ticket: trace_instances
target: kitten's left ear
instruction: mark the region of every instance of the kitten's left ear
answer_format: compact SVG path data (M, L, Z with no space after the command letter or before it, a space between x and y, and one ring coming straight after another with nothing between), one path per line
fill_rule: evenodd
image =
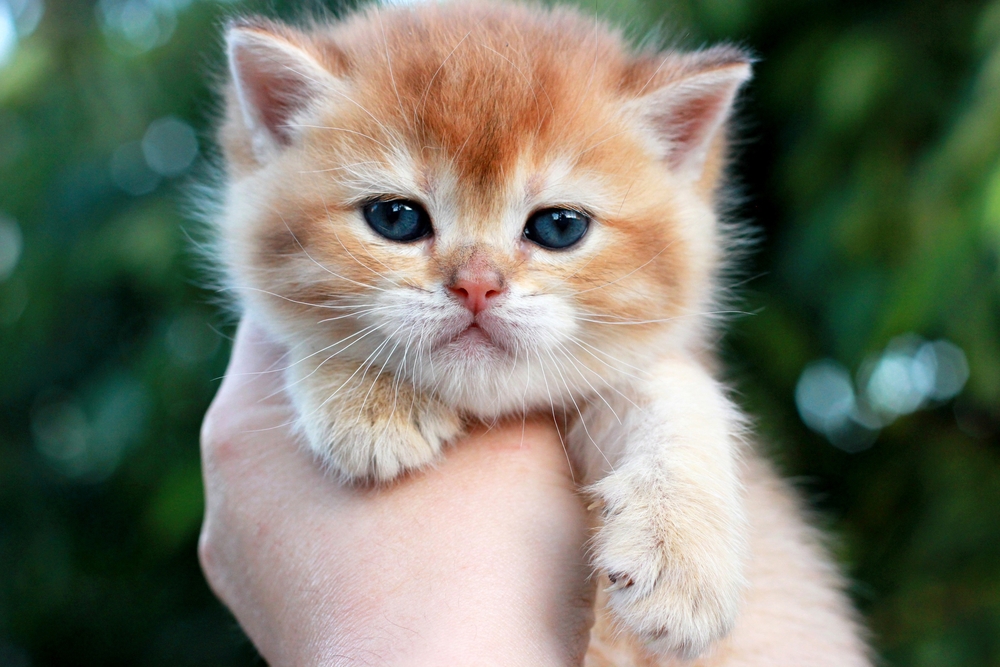
M702 179L714 152L721 152L726 122L730 116L738 90L751 78L751 58L743 51L730 47L719 47L684 56L671 55L636 63L636 82L642 84L637 96L630 104L651 133L657 149L673 171L686 180L698 181Z

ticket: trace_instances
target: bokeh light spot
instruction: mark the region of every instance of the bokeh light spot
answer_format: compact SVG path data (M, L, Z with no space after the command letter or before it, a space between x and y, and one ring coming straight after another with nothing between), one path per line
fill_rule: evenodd
M22 39L32 34L37 28L44 14L44 3L40 0L6 0L12 11L18 35Z
M861 451L872 443L879 430L902 416L955 397L964 388L969 376L969 367L964 352L951 342L944 340L929 342L910 332L893 339L879 355L866 359L859 372L856 387L847 368L835 361L826 359L810 363L801 373L795 392L796 405L803 422L811 429L823 435L834 445L846 451Z
M167 43L172 36L177 24L176 11L172 4L165 2L151 2L147 0L100 0L95 7L101 27L112 49L127 55L142 53Z
M921 353L933 354L935 362L935 369L933 389L928 394L932 399L940 401L948 400L956 396L961 392L969 378L969 365L965 354L961 348L945 340L940 340L932 343L928 343L921 349Z
M18 42L18 38L15 21L12 9L6 0L0 0L0 68L6 65L12 58L17 47Z
M914 381L914 359L908 355L896 352L883 355L877 363L865 388L865 394L875 409L892 418L915 411L921 404L925 397ZM927 369L919 368L916 374L925 377Z
M181 174L192 164L198 154L198 143L195 132L191 126L175 117L170 116L153 121L147 129L141 143L142 152L148 166L159 175L169 177Z
M798 382L795 395L797 406L804 422L816 431L825 432L846 420L854 409L855 397L850 375L846 368L832 360L827 359L811 363L805 368Z

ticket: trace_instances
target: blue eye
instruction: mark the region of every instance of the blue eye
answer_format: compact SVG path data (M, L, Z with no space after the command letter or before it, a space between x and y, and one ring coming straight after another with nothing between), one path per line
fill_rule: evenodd
M421 205L415 202L407 200L377 200L364 205L363 214L370 227L378 234L390 240L401 242L410 242L429 236L433 231L429 215Z
M570 247L579 241L586 233L589 227L590 219L587 215L575 210L558 208L540 210L533 214L529 219L524 229L524 237L529 240L543 247L550 249L562 249Z

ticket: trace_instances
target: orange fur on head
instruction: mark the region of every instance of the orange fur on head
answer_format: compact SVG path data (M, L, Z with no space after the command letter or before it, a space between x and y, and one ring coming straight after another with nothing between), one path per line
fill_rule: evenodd
M224 230L232 240L231 271L249 302L282 320L278 333L290 344L302 336L331 343L376 323L378 312L330 321L317 316L317 305L363 308L377 290L440 290L473 247L502 272L514 295L545 294L570 318L576 345L598 347L624 363L616 368L586 352L576 355L584 375L565 384L606 381L640 360L648 347L698 345L712 304L721 243L712 205L719 174L717 154L724 149L724 123L734 95L749 71L745 54L730 47L697 54L632 53L607 26L564 9L546 11L511 5L459 3L365 11L343 23L301 31L273 22L253 20L234 23L229 40L234 76L222 138L232 176ZM423 203L434 222L434 237L415 249L385 242L365 226L358 205L375 197L403 197ZM586 240L569 251L549 252L524 241L521 231L532 210L561 205L582 209L594 219ZM377 332L345 353L365 361L385 339ZM529 386L515 391L537 407L544 388L515 370L512 377ZM459 401L464 409L489 418L497 405L476 406L478 396ZM571 387L547 390L563 396ZM569 344L560 333L553 342ZM552 364L545 356L534 365Z

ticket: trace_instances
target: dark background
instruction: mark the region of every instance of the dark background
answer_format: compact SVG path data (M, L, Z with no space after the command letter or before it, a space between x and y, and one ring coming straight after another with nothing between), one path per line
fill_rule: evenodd
M740 301L724 344L733 383L784 471L796 480L833 534L836 553L853 580L852 590L887 666L1000 666L1000 274L1000 2L918 0L833 2L829 0L599 0L591 8L644 33L657 24L692 47L725 38L750 47L761 57L743 106L737 173L744 198L733 215L758 227L759 244L740 271ZM200 420L224 369L231 327L206 290L187 236L195 226L180 196L211 154L210 128L217 105L208 82L221 70L220 21L249 6L200 0L66 0L43 6L39 0L0 0L0 666L249 665L260 659L203 582L194 554L202 507L197 437Z

